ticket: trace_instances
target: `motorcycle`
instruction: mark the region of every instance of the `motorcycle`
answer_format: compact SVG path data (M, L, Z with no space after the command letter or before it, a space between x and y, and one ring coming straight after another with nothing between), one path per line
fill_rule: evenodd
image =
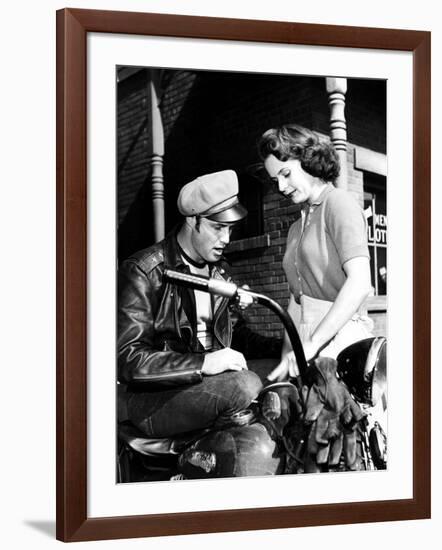
M179 285L225 297L240 304L259 304L272 310L281 321L289 337L299 367L299 375L296 379L266 385L249 408L232 416L229 424L220 428L207 429L170 438L149 438L128 422L119 423L118 431L117 482L214 478L293 474L310 471L305 463L306 447L311 427L303 419L309 368L297 330L288 314L277 302L266 296L230 282L198 276L167 269L164 273L165 279ZM386 403L386 338L372 337L355 343L346 348L338 355L336 373L364 413L357 427L358 469L368 470L387 469ZM336 470L345 470L346 466L341 458Z

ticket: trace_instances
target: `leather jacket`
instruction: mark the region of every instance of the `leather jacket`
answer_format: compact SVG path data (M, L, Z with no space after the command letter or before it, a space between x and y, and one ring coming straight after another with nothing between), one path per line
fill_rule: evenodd
M184 272L190 272L188 267L181 258L176 239L176 229L162 241L129 257L119 269L118 311L118 369L120 382L132 384L171 386L197 383L201 381L204 356L204 349L197 338L196 325L196 309L194 291L163 280L164 269L169 268ZM231 346L232 336L232 325L228 309L228 298L212 296L214 350ZM228 280L227 265L223 260L210 266L210 277Z

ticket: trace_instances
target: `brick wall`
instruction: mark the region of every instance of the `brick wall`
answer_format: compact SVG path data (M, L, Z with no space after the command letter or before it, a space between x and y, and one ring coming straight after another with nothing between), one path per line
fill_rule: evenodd
M268 192L264 197L264 225L263 232L269 236L270 244L264 248L252 249L247 252L242 252L240 259L235 253L228 258L231 262L233 278L240 284L247 284L256 291L267 295L281 304L285 309L288 305L289 291L285 276L282 269L282 261L284 254L287 235L289 227L299 215L297 208L286 199L282 198L275 192ZM280 320L269 310L261 306L254 306L246 311L244 315L252 328L266 335L282 336Z

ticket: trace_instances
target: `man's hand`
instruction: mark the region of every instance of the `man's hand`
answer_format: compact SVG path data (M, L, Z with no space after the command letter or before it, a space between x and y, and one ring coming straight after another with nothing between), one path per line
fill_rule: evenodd
M238 288L237 293L237 303L240 309L244 310L252 304L253 304L253 297L246 291L250 291L250 287L249 286L245 284Z
M236 371L247 370L247 366L246 361L242 353L236 351L229 348L225 348L205 355L202 370L202 374L209 376L216 375L226 371Z

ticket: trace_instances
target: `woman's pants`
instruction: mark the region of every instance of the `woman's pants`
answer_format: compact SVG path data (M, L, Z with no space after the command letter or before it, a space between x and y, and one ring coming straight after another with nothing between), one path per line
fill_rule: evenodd
M332 340L323 348L319 354L320 356L336 358L339 353L348 346L360 340L372 337L373 322L366 314L360 313L356 313L338 332ZM333 302L317 299L302 295L300 305L296 304L294 321L299 330L300 339L303 343L310 338L314 331L333 305Z

